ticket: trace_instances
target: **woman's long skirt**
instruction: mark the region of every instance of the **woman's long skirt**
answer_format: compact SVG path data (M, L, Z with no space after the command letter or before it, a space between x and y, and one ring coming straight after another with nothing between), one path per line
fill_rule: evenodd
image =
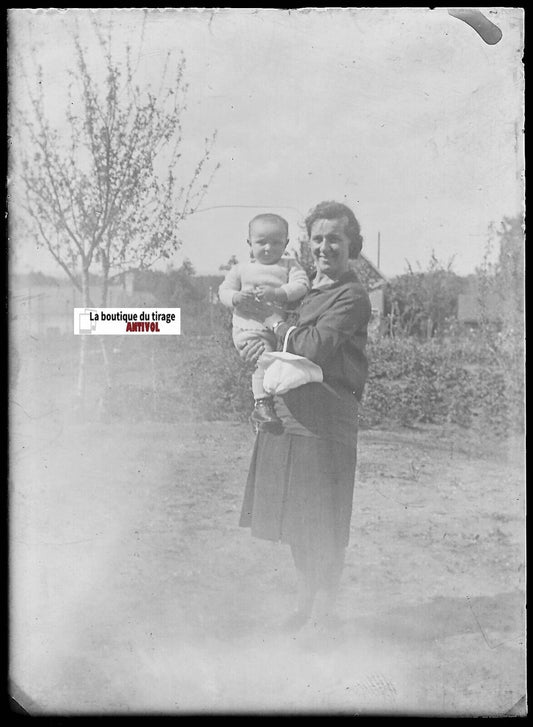
M251 527L252 536L290 544L298 569L322 573L337 568L349 539L356 461L356 448L336 441L314 437L300 436L286 433L280 436L267 433L259 433L256 440L246 486L240 521L240 526Z

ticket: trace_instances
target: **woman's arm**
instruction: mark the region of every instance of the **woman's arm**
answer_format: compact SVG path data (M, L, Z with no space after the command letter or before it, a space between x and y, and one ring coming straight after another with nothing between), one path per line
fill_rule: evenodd
M364 330L370 318L371 312L370 302L365 291L358 286L351 286L342 290L337 297L332 299L330 304L313 325L300 325L290 332L287 344L287 351L308 358L323 367L331 358L342 343L351 338L356 333ZM277 326L275 331L278 341L282 341L290 327L287 323L282 323Z

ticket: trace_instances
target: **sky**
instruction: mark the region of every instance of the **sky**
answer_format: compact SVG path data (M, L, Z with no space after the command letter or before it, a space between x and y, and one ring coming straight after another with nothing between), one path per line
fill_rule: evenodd
M59 129L64 122L67 70L72 65L75 22L95 64L98 50L88 17L95 13L103 23L112 22L112 40L119 55L127 42L138 54L139 83L158 83L167 52L184 52L189 93L185 119L186 163L200 156L205 138L218 131L213 157L220 165L200 209L181 228L182 247L171 263L178 267L187 256L199 273L215 273L234 253L240 261L247 259L247 222L261 211L278 212L288 219L292 243L301 235L301 222L312 206L327 198L347 203L358 217L364 239L363 253L376 264L380 236L380 268L389 278L406 271L406 261L426 267L432 253L462 276L474 271L484 257L489 225L523 210L523 10L519 8L478 8L503 31L501 41L488 46L473 29L441 8L345 8L282 10L250 8L149 10L143 32L143 11L121 9L9 10L10 103L24 107L26 96L20 63L34 83L29 57L32 46L43 69L48 114ZM21 234L11 240L12 271L41 270L49 274L61 274L47 251L39 251Z

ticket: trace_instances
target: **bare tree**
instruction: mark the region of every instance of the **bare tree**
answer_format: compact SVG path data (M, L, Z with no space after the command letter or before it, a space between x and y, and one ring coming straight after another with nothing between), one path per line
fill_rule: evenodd
M18 122L12 126L22 131L18 151L23 210L28 231L37 245L46 248L82 295L84 305L91 307L90 274L96 267L102 278L100 305L106 306L110 276L122 270L145 268L175 252L180 244L178 234L181 223L196 211L218 166L212 163L211 156L216 133L206 139L203 153L192 169L185 169L182 157L183 137L182 122L186 108L185 58L180 53L177 60L169 52L156 91L149 85L138 87L138 60L134 68L131 49L127 45L124 60L119 60L112 54L111 29L105 34L97 19L93 18L95 40L105 71L102 81L89 65L89 54L77 31L74 36L74 61L61 128L53 127L45 114L46 80L42 67L37 66L33 80L25 73L30 112L15 112ZM84 337L81 337L79 390L81 394L84 376Z

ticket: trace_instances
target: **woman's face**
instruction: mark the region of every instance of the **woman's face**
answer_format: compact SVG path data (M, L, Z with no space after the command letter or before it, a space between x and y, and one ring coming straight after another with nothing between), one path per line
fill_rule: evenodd
M346 216L339 219L318 219L312 224L310 235L310 243L318 274L323 274L334 280L338 279L341 275L349 270L349 258L350 240L344 229L348 223Z

